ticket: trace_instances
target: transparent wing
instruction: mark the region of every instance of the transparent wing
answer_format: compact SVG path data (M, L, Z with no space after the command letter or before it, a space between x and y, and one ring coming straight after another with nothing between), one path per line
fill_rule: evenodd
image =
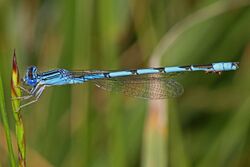
M126 95L136 97L151 99L162 99L176 97L180 96L184 91L182 85L175 81L173 78L177 77L178 73L173 73L169 74L158 74L136 75L131 76L101 79L94 80L90 81L93 82L97 85L96 86L108 91L116 92L120 92Z

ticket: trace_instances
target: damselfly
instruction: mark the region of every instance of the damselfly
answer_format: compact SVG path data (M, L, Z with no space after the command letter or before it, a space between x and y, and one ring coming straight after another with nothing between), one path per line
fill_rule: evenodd
M36 66L32 66L26 69L26 73L22 80L23 85L29 88L28 89L21 86L19 87L24 91L29 94L18 98L18 99L25 100L29 100L29 101L21 105L20 109L37 101L46 87L61 85L76 84L81 84L87 82L93 82L97 86L103 89L110 91L121 92L129 96L139 97L149 99L162 99L176 97L181 95L184 90L181 84L174 80L179 74L186 72L200 71L204 71L207 73L220 73L224 71L229 71L236 70L240 67L238 62L221 62L219 63L215 63L204 65L199 65L177 66L157 68L148 68L132 70L112 71L100 71L96 70L86 71L71 71L63 69L58 69L52 70L45 72L39 72Z

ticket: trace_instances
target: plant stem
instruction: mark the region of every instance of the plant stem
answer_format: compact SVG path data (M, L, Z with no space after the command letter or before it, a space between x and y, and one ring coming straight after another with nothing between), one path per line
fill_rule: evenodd
M24 134L24 127L22 119L21 112L19 111L20 107L20 100L18 100L16 98L21 96L21 91L19 87L18 86L20 85L19 74L18 66L17 65L15 52L14 51L13 62L12 72L11 85L11 95L13 99L16 99L12 101L13 115L14 115L16 132L17 142L18 150L18 154L19 166L21 167L25 167L26 165L26 147Z
M4 128L5 132L6 140L8 148L9 154L9 156L11 167L17 167L16 162L13 150L11 137L10 134L10 130L9 125L8 118L5 108L5 101L4 97L2 81L1 76L0 77L0 107L2 118Z

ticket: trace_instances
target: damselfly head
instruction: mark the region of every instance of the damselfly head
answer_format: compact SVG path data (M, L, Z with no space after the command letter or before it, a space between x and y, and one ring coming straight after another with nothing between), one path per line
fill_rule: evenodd
M32 87L36 85L38 81L37 78L38 80L37 75L38 77L37 72L37 67L35 66L30 66L32 67L28 67L26 71L26 73L22 80L22 83L23 81L26 85L31 86L32 86Z

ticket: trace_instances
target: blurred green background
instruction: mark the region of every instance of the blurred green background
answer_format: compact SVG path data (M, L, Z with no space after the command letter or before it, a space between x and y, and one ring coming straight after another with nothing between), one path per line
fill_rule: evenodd
M39 101L22 110L25 127L25 132L27 148L27 166L74 166L97 167L102 166L123 167L132 166L163 167L167 166L174 167L235 167L250 166L250 74L250 2L246 0L107 0L98 1L85 0L0 0L0 73L3 78L7 111L12 131L12 138L15 146L14 125L11 108L10 91L11 59L15 47L21 77L29 65L36 65L42 72L53 68L80 69L100 69L107 70L137 68L153 66L163 66L196 64L226 61L237 61L241 62L239 71L223 73L221 76L201 73L194 73L182 75L177 79L185 86L185 93L180 98L160 101L150 101L102 91L87 83L83 85L56 87L46 89ZM6 146L2 123L0 121L0 166L9 166L8 152Z

